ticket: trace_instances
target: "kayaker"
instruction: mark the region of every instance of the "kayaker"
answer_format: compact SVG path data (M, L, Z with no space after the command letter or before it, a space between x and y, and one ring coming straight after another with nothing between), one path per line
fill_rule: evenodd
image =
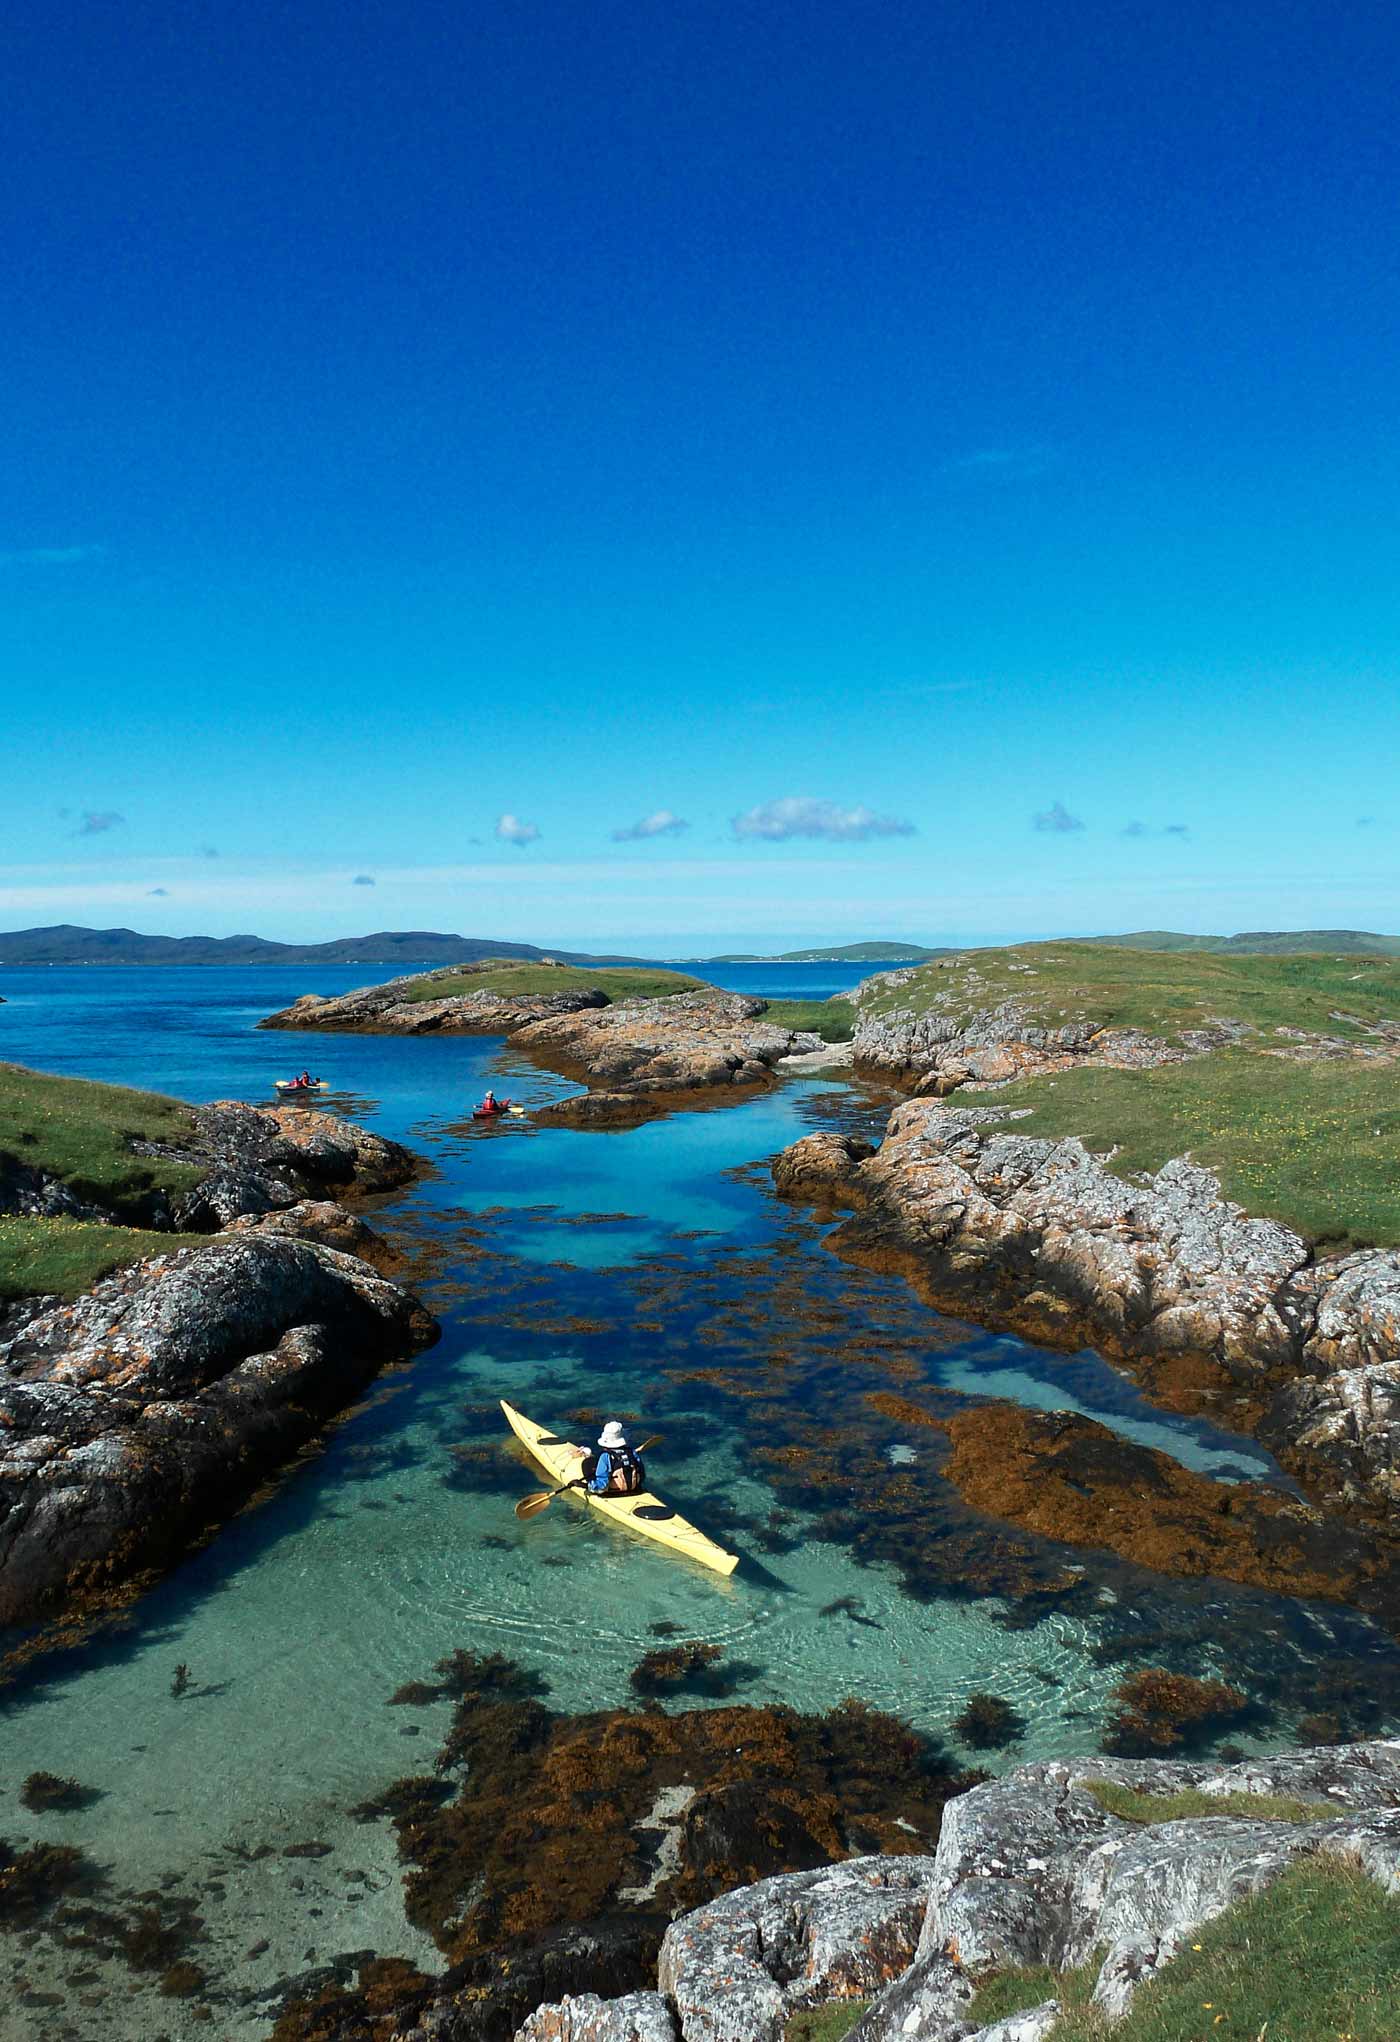
M645 1472L643 1462L628 1444L622 1426L616 1421L607 1421L598 1440L599 1454L588 1457L594 1462L591 1470L586 1467L586 1487L592 1495L629 1495L639 1493L645 1488Z
M493 1114L501 1110L498 1102L492 1089L488 1089L479 1110L484 1113Z

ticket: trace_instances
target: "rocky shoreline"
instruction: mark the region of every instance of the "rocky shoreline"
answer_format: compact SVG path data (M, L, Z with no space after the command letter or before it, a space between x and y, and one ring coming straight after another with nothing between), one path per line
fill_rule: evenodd
M537 1119L572 1126L623 1126L671 1109L739 1096L774 1082L775 1068L792 1055L809 1055L825 1048L819 1035L768 1022L766 1000L707 987L650 998L610 1001L603 989L583 987L555 993L502 994L482 989L431 1000L408 997L413 986L442 975L428 971L331 998L308 995L258 1023L261 1028L333 1032L505 1035L542 1065L587 1087L585 1092L539 1109Z
M955 1796L943 1810L936 1852L858 1856L744 1885L671 1920L660 1942L654 1983L611 1998L589 1989L537 2006L514 2031L515 2042L779 2042L794 2012L866 2001L853 2042L1047 2042L1063 2009L1052 1990L1029 1993L1023 2012L987 2023L968 2016L984 1979L1046 1966L1052 1974L1090 1965L1093 2007L1115 2019L1205 1925L1305 1864L1360 1875L1391 1895L1400 1891L1400 1741L1291 1751L1228 1765L1098 1758L1028 1765ZM280 2042L347 2042L352 2037L404 2042L455 2042L512 2029L491 2021L478 1987L451 1975L441 1982L389 1977L288 2011L275 2031ZM1117 1813L1104 1789L1127 1789L1132 1813ZM1177 1817L1172 1798L1186 1795L1193 1812Z
M194 1188L173 1198L158 1190L149 1197L146 1224L172 1233L171 1251L125 1267L76 1300L24 1299L0 1319L0 1624L30 1623L73 1601L101 1600L132 1578L172 1564L198 1535L223 1519L383 1366L406 1359L437 1337L435 1325L418 1301L383 1274L397 1265L392 1249L339 1201L386 1192L418 1174L409 1151L330 1115L223 1102L197 1111L189 1143L144 1151L204 1169ZM109 1221L113 1216L33 1168L11 1171L0 1191L3 1209L45 1217ZM180 1234L215 1235L197 1245L180 1245Z
M934 1308L1062 1350L1092 1347L1137 1378L1153 1401L1257 1435L1318 1505L1310 1526L1295 1507L1294 1550L1332 1548L1333 1577L1347 1594L1368 1582L1365 1602L1400 1624L1400 1554L1391 1513L1400 1489L1400 1252L1368 1250L1322 1260L1301 1237L1276 1222L1251 1218L1224 1197L1212 1173L1177 1159L1141 1183L1119 1178L1074 1138L1053 1142L1005 1131L1005 1115L926 1100L895 1109L880 1147L832 1132L807 1136L774 1159L773 1180L783 1194L847 1213L828 1241L835 1252L864 1266L900 1273ZM1004 1482L1000 1509L1013 1520L1046 1530L1047 1472L1066 1422L1083 1435L1087 1422L1019 1414L1016 1422L1036 1456L1037 1480L1016 1504ZM1063 1518L1055 1532L1090 1545L1116 1545L1112 1517L1082 1482L1086 1504L1077 1526ZM1318 1538L1318 1510L1362 1531L1368 1553L1358 1572L1355 1543ZM1250 1499L1222 1488L1221 1503L1244 1516ZM1260 1522L1251 1534L1284 1558ZM989 1506L984 1484L973 1499Z

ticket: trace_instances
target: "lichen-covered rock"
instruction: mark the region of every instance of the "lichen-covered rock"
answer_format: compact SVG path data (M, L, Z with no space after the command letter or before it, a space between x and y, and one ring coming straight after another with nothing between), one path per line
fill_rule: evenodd
M1228 1767L1095 1759L1032 1765L973 1789L945 1809L928 1908L912 1968L878 1997L853 2032L853 2042L987 2042L1000 2031L977 2029L965 2019L975 1979L989 1971L1041 1964L1065 1970L1104 1950L1093 1997L1110 2017L1124 2013L1137 1986L1167 1962L1191 1933L1245 1895L1268 1885L1299 1857L1324 1852L1361 1866L1390 1891L1400 1890L1400 1740L1294 1752ZM1318 1818L1298 1823L1237 1815L1199 1816L1159 1824L1126 1822L1110 1814L1086 1788L1098 1779L1114 1780L1154 1796L1192 1788L1212 1798L1251 1793L1318 1801Z
M607 2001L591 1993L566 1996L562 2001L538 2008L517 2031L515 2042L676 2042L677 2028L666 2001L657 1993L640 1992Z
M411 1181L419 1168L410 1150L338 1116L291 1106L256 1108L237 1101L222 1101L196 1111L196 1139L184 1159L212 1165L205 1179L175 1204L173 1219L178 1228L194 1231L217 1229L242 1216L268 1213L331 1194L369 1195L389 1190Z
M775 1158L772 1167L774 1185L780 1193L819 1202L846 1204L854 1200L858 1166L876 1153L874 1144L858 1136L825 1129L802 1138Z
M1058 2001L1050 2000L1036 2008L1027 2010L977 2031L976 2042L1049 2042L1063 2009Z
M1211 1172L1178 1158L1139 1182L1118 1176L1076 1138L1049 1141L1006 1130L1004 1114L913 1100L894 1110L878 1153L851 1166L816 1155L808 1136L775 1160L774 1179L793 1196L823 1197L852 1209L830 1244L855 1262L905 1273L937 1307L1058 1348L1093 1346L1115 1360L1140 1365L1205 1361L1234 1378L1255 1408L1254 1424L1276 1453L1332 1502L1361 1504L1374 1515L1391 1511L1400 1494L1400 1252L1368 1250L1319 1263L1307 1241L1277 1222L1251 1217L1225 1197Z
M505 994L486 988L468 989L439 999L413 998L409 989L444 975L439 967L330 997L307 995L259 1022L260 1029L397 1034L508 1034L533 1020L606 1005L607 994L597 987L575 987L555 993ZM479 968L484 972L499 968L498 960L487 960ZM456 977L469 986L464 967L457 967Z
M297 1239L244 1234L130 1265L75 1301L32 1313L0 1348L0 1622L27 1621L69 1594L104 1592L134 1573L171 1562L199 1530L222 1517L387 1362L404 1359L436 1336L433 1322L411 1296L351 1256Z
M603 1008L532 1022L518 1031L515 1042L552 1068L585 1080L596 1093L654 1105L673 1103L681 1095L756 1086L771 1082L773 1066L791 1052L815 1046L818 1038L765 1021L766 1001L708 988L651 1000L622 1001ZM568 1101L554 1115L566 1118Z
M280 1236L311 1241L357 1258L386 1276L394 1274L403 1267L403 1257L391 1244L356 1215L334 1201L302 1200L291 1206L265 1213L244 1215L230 1221L222 1231L225 1237L249 1234Z
M859 1858L813 1872L781 1875L720 1899L672 1923L663 1940L658 1973L660 1988L677 2009L684 2042L779 2042L789 2011L798 2006L866 1996L903 1971L914 1951L934 1869L934 1860L914 1856Z

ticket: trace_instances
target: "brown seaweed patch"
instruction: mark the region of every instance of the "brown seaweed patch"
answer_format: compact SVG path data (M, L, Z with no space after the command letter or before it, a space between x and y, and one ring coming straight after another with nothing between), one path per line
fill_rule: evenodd
M1390 1558L1364 1530L1333 1524L1280 1490L1255 1483L1228 1484L1189 1470L1168 1455L1123 1439L1096 1421L1068 1412L1041 1413L999 1402L976 1407L939 1422L954 1448L942 1472L971 1506L1052 1539L1106 1549L1171 1577L1214 1576L1291 1595L1351 1601L1373 1609L1400 1612L1400 1590Z
M1159 1667L1146 1668L1121 1683L1113 1692L1122 1707L1110 1723L1102 1741L1103 1751L1124 1756L1154 1755L1163 1750L1201 1742L1222 1725L1238 1721L1250 1711L1246 1695L1218 1680L1204 1681Z
M86 1808L100 1798L100 1791L84 1786L74 1779L37 1770L26 1777L19 1795L21 1805L31 1812L44 1812L52 1810L71 1811Z
M55 1903L101 1884L101 1875L88 1857L75 1846L38 1843L19 1851L0 1837L0 1929L27 1928L49 1911Z
M409 1780L396 1819L410 1919L432 1934L454 1967L447 1978L462 2036L502 2042L535 2004L578 1990L623 1991L651 1983L659 1936L671 1915L746 1881L864 1851L920 1852L933 1848L945 1800L982 1776L956 1773L942 1746L895 1719L850 1701L823 1717L739 1705L669 1714L654 1707L570 1716L553 1714L537 1699L535 1679L501 1661L451 1656L470 1686L461 1694L437 1770L454 1782L451 1801L437 1806ZM355 1994L332 1990L288 2008L275 2032L279 2042L388 2040L366 1996L364 1974ZM618 1897L638 1877L646 1823L659 1789L685 1784L694 1795L681 1833L679 1866L640 1910ZM400 1995L400 2021L415 1997Z
M1025 1718L1003 1697L980 1691L972 1694L964 1708L953 1721L952 1727L961 1742L970 1748L981 1750L1000 1749L1023 1736L1026 1726Z
M647 1652L632 1670L628 1680L635 1693L652 1698L684 1693L714 1698L728 1697L743 1681L757 1677L761 1669L745 1661L724 1661L724 1648L715 1644L693 1640Z

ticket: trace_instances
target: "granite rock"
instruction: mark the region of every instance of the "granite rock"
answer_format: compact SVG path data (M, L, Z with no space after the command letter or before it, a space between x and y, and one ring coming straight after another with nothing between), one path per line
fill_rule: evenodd
M0 1622L28 1621L69 1595L104 1594L133 1574L173 1562L192 1537L236 1508L260 1478L302 1444L384 1364L404 1359L436 1337L434 1323L412 1297L352 1256L298 1239L245 1233L129 1265L71 1303L53 1303L28 1315L0 1346Z
M560 2002L538 2008L517 2031L515 2042L677 2042L677 2028L667 2002L657 1993L641 1992L606 2001L591 1993L567 1996Z
M935 1863L924 1856L858 1858L810 1872L780 1875L726 1896L670 1924L662 1943L658 1975L660 1988L677 2009L683 2042L779 2042L788 2014L797 2007L866 1996L903 1972L915 1950Z
M905 1273L936 1307L1059 1348L1093 1347L1116 1361L1140 1368L1205 1361L1233 1380L1255 1410L1254 1429L1322 1498L1384 1514L1400 1497L1400 1252L1367 1250L1320 1262L1302 1237L1273 1220L1253 1218L1225 1197L1212 1173L1181 1158L1136 1181L1120 1177L1073 1136L1055 1142L1018 1133L993 1112L916 1100L895 1109L877 1154L857 1163L834 1155L827 1136L807 1137L776 1158L772 1171L780 1189L852 1209L830 1244L856 1262Z
M508 1034L533 1020L606 1005L607 995L601 988L577 987L555 993L507 995L483 987L436 999L412 998L410 988L444 976L441 967L329 997L308 995L260 1021L260 1029L397 1034ZM488 960L479 967L482 973L499 969L499 960ZM464 978L466 967L455 967L456 974Z

